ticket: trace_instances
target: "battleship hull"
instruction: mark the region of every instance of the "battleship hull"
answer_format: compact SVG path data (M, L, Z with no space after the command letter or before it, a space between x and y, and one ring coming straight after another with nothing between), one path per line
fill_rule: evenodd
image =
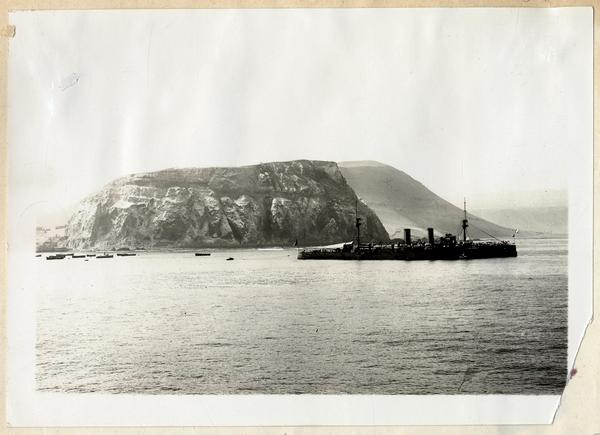
M463 253L466 259L500 258L505 257L517 257L517 250L515 244L505 243L495 243L493 244L469 246L464 248Z
M363 248L350 250L341 248L311 248L298 251L298 259L307 260L404 260L408 261L429 260L462 260L492 258L517 257L516 245L504 242L497 243L486 243L476 244L470 243L452 246L433 246L429 245L396 247L389 245Z

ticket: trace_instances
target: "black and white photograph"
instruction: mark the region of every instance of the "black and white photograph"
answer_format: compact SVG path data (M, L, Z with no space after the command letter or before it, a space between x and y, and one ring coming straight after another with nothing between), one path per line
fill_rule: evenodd
M27 396L48 404L55 398L82 403L90 398L146 400L242 398L345 400L375 396L385 400L423 396L425 400L548 400L550 410L533 423L551 417L571 376L576 351L591 317L592 242L593 32L591 8L433 8L425 9L254 9L13 11L8 17L17 30L11 39L8 66L9 326L9 411L15 422L30 422L24 404ZM74 406L71 416L54 413L53 418L86 423ZM501 408L492 421L502 422Z

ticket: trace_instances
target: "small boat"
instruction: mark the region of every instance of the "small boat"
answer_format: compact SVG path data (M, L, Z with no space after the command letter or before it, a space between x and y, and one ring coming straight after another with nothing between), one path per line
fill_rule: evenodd
M128 252L119 252L121 253L117 253L117 256L125 257L128 256L136 256L136 253Z
M37 254L34 256L38 257L41 257L41 254Z
M210 256L211 254L212 253L201 252L197 252L196 251L195 256Z
M106 254L106 253L102 255L98 255L95 257L99 259L106 258L113 258L113 254Z
M233 257L229 257L225 260L228 261L234 260L234 258Z
M61 254L57 254L53 255L50 255L45 258L48 260L60 260L65 258L65 255Z
M73 253L72 258L84 258L87 256L85 255L78 255L74 254Z

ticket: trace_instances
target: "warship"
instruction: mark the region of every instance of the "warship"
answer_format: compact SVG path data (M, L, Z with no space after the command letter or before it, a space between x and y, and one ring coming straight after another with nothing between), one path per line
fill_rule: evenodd
M436 239L434 228L427 228L428 237L426 241L420 240L413 242L410 228L404 229L404 242L392 243L361 243L360 236L360 227L363 221L358 215L358 207L356 213L356 240L337 247L320 247L299 249L297 258L303 260L462 260L492 258L517 257L515 238L517 231L515 231L512 242L498 239L491 235L491 240L473 240L468 237L467 230L469 226L465 199L464 204L464 217L461 223L462 232L461 237L448 233Z

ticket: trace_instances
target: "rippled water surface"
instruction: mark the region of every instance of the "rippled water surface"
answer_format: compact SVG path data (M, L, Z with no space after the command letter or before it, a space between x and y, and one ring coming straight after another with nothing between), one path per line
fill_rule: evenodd
M238 250L214 251L211 257L196 257L191 253L142 253L137 256L108 259L36 261L39 280L37 347L37 386L40 390L79 392L232 394L273 393L447 394L474 393L544 394L560 393L566 378L567 336L567 240L521 240L518 258L463 261L297 261L295 249L276 251Z

